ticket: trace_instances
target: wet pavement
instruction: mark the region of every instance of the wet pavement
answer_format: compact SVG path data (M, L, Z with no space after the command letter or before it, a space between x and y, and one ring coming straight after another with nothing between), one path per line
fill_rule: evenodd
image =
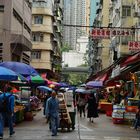
M29 122L25 121L17 125L15 128L16 134L11 137L8 136L8 128L5 128L5 132L4 139L7 140L140 140L140 131L138 131L130 129L130 125L122 125L114 124L112 123L112 119L104 114L100 114L99 118L94 119L94 123L90 123L87 118L80 118L78 114L76 117L76 121L75 130L73 131L67 132L67 130L63 132L59 131L58 136L51 136L51 132L49 131L48 124L47 125L45 121L46 121L44 116L43 116L41 111L39 112L38 112L33 121Z

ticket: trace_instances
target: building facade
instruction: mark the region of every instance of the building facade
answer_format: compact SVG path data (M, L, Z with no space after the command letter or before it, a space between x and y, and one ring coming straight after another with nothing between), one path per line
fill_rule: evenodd
M60 71L61 67L61 52L60 50L62 46L62 25L61 27L62 19L62 0L60 3L60 0L52 0L48 1L44 0L38 1L40 0L37 0L33 2L32 9L32 38L33 46L32 55L32 59L31 63L33 67L39 71L39 73L47 72L47 70L53 70L51 71L56 72Z
M110 65L109 60L109 51L110 39L102 39L100 43L98 43L98 47L102 50L101 53L101 65L102 69L104 69L108 67ZM104 0L102 0L101 2L100 0L99 6L99 10L101 10L101 15L99 14L98 20L101 21L101 26L104 27L108 27L109 23L109 4L110 4L109 0L108 1Z
M100 0L98 9L96 11L96 17L94 21L93 26L98 29L106 29L110 31L110 36L108 37L109 39L110 40L106 39L95 38L91 37L91 46L92 46L89 50L89 60L91 68L92 74L94 74L99 71L106 68L107 67L112 64L119 59L125 56L130 55L140 50L138 49L140 30L139 32L140 20L140 10L139 6L140 4L139 0L109 0L111 1ZM101 58L99 60L100 60L102 67L100 67L100 64L98 60L97 64L97 58ZM131 41L131 45L130 47L130 43ZM133 48L133 49L130 48L134 47Z
M79 36L87 35L89 32L89 28L85 27L82 26L89 26L89 14L90 10L89 9L90 1L82 0L65 0L64 3L65 3L64 6L65 6L64 9L64 24L73 25L78 25L82 27L80 27L64 26L64 42L68 44L71 48L75 50L76 48L77 39L81 37Z
M102 70L102 58L101 60L102 50L103 46L101 38L93 38L91 34L92 34L92 32L93 28L94 28L98 28L102 27L103 19L102 13L103 5L103 0L98 0L100 1L96 2L96 14L94 20L92 24L93 27L91 30L90 32L89 43L89 49L88 53L89 63L88 61L90 69L89 70L91 75L96 73L101 70ZM95 6L95 3L94 4Z
M16 61L23 62L29 64L30 62L30 52L32 48L31 37L31 4L29 1L21 0L1 0L0 3L0 46L0 61Z
M115 0L110 2L110 23L112 26L113 27L119 28L123 30L124 28L128 28L128 29L131 33L131 35L129 36L121 36L111 37L110 48L109 47L110 55L110 64L111 64L119 58L132 53L128 48L128 42L136 39L136 31L130 29L136 28L134 27L138 26L136 24L139 18L139 17L134 15L136 10L137 9L135 5L136 5L138 1L128 0Z
M90 22L90 26L94 25L93 24L93 22L96 16L96 11L98 7L97 5L98 5L99 0L90 0L90 19L89 17Z

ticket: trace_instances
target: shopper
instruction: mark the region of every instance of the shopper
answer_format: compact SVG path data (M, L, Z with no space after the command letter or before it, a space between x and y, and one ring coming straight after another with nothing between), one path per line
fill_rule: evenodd
M46 105L47 101L51 96L51 92L49 92L45 95L43 103L43 115L45 115Z
M80 94L79 96L78 103L79 107L80 117L82 117L82 113L85 118L85 110L86 102L85 95L84 94Z
M0 106L4 108L1 108L0 115L0 139L3 139L3 135L5 134L3 134L5 122L7 122L9 127L9 135L12 136L15 132L13 128L13 122L14 106L14 96L11 92L12 88L11 87L7 87L6 91L7 89L7 92L6 93L2 93L0 96L0 102L4 104L0 104L2 105Z
M46 109L45 114L46 112L46 116L50 121L50 123L51 127L50 127L52 132L52 136L56 136L57 134L58 129L59 125L59 101L56 97L56 92L54 91L52 91L51 96L47 101L46 104Z
M140 128L140 108L138 108L138 110L136 114L136 119L135 119L133 127L130 128L135 129L137 130L139 126Z
M98 117L98 112L97 107L98 109L98 104L95 97L94 93L92 93L88 99L87 113L87 118L89 118L89 121L93 123L95 121L93 119L97 117Z

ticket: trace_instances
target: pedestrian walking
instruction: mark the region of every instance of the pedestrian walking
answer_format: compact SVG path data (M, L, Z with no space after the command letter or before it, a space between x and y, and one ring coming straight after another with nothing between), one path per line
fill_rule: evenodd
M56 97L56 92L54 91L52 91L51 96L47 101L46 104L46 112L45 110L46 116L50 121L52 136L56 136L57 134L58 129L59 125L59 120L60 122L59 115L59 101Z
M0 139L3 139L4 132L3 134L5 122L8 123L9 129L9 135L12 136L15 132L13 128L13 123L14 107L14 96L11 91L12 89L11 87L7 87L6 91L7 89L7 92L6 93L2 93L0 96Z
M86 103L85 95L84 94L80 94L79 96L78 103L79 107L80 117L82 117L82 113L85 118L85 108L87 101Z
M50 96L51 92L49 92L45 95L43 103L43 115L45 115L46 105L47 101L51 96L51 94Z
M98 108L98 103L97 102L94 94L91 94L88 99L88 100L87 104L88 102L87 110L87 118L89 118L89 121L93 123L95 121L92 119L99 117L98 115L97 106Z
M133 127L130 128L135 129L137 130L139 126L140 128L140 108L138 108L138 110L136 114L136 117L134 122Z

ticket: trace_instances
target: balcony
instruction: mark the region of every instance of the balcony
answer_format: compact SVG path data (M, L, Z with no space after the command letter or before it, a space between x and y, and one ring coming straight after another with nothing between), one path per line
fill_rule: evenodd
M33 42L33 47L31 48L38 50L52 50L52 46L50 41L50 44L48 40L47 42Z
M48 7L34 7L33 6L32 11L33 16L34 14L39 15L39 14L44 15L48 15L53 16L53 10Z
M136 17L140 17L140 12L134 12L133 16Z
M52 26L45 25L41 24L42 25L37 24L33 24L32 27L32 31L35 32L40 32L51 33L52 35L53 31Z
M33 59L31 63L32 66L36 69L42 69L46 70L47 69L51 69L51 65L50 61L38 59Z
M20 44L22 46L22 50L25 51L31 51L32 49L32 44L30 40L29 40L24 36L23 35L11 34L11 44ZM14 42L13 43L13 41L14 41Z
M112 27L112 22L109 22L108 25L108 27Z
M109 9L113 9L114 5L115 4L111 3L109 5Z
M54 37L52 41L58 43L58 42L57 38Z

